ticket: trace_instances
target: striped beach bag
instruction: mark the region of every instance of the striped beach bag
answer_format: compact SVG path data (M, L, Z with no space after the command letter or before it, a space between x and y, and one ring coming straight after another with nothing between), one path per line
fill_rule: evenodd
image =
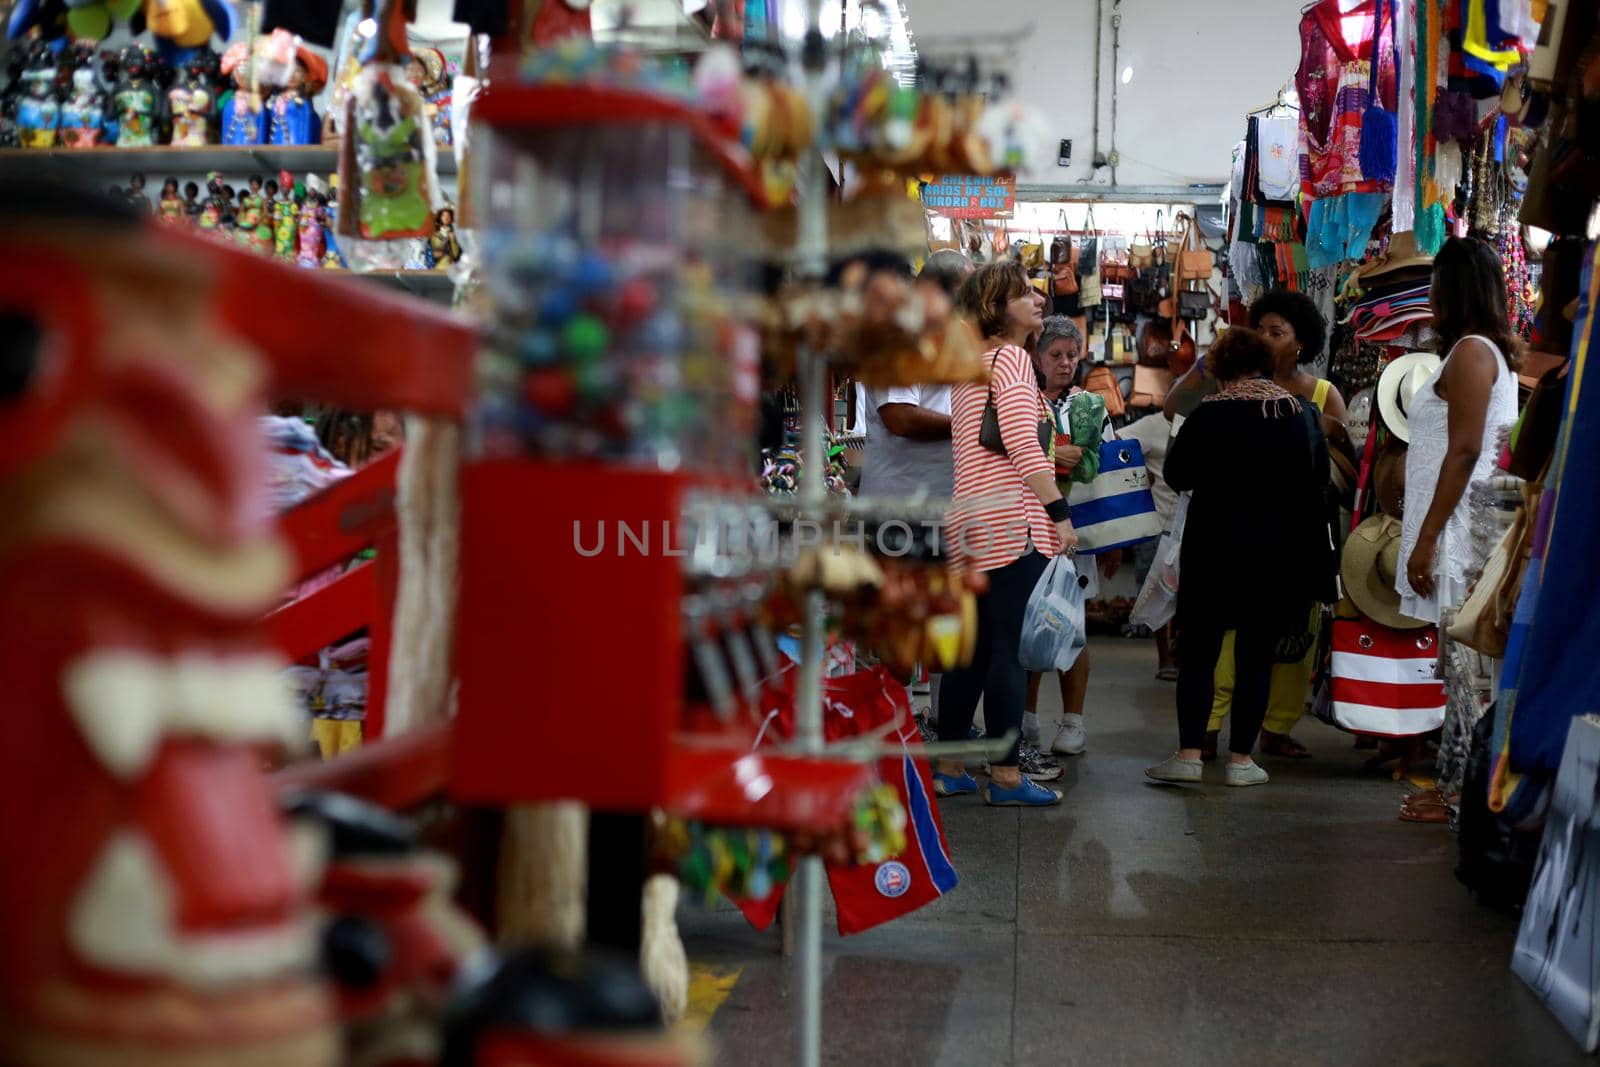
M1333 622L1330 699L1318 713L1333 725L1350 732L1398 738L1424 734L1439 728L1445 719L1446 687L1434 674L1438 658L1438 639L1435 627L1397 631L1363 618Z
M1069 497L1073 526L1079 536L1079 554L1098 554L1126 547L1158 537L1163 533L1162 522L1156 510L1141 446L1137 440L1112 439L1101 443L1099 472L1091 483L1073 485Z

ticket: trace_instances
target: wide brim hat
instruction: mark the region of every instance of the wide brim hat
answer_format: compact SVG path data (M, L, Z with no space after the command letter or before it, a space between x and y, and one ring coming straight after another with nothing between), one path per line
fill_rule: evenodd
M1397 271L1425 266L1431 267L1434 260L1433 255L1421 253L1417 246L1414 232L1406 231L1392 236L1384 253L1363 265L1356 271L1356 275L1361 281L1382 277Z
M1345 594L1360 612L1375 623L1399 630L1423 629L1428 623L1402 614L1400 610L1401 597L1395 586L1395 578L1400 566L1401 523L1386 515L1376 515L1359 524L1346 540L1342 548L1341 576Z
M1392 441L1375 459L1372 474L1373 494L1382 513L1394 519L1402 519L1405 493L1407 448Z
M1402 441L1410 441L1408 415L1414 397L1443 362L1437 354L1424 352L1412 352L1398 357L1386 366L1379 380L1376 395L1379 412L1389 430Z

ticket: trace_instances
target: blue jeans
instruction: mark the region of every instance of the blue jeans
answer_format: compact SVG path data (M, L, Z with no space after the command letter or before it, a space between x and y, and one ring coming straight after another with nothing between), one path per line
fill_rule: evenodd
M978 635L973 660L968 666L944 674L938 700L938 735L940 741L966 741L981 697L984 703L986 736L997 741L1010 730L1020 731L1026 696L1027 674L1020 662L1020 640L1027 603L1047 565L1048 557L1031 549L1012 563L987 572L989 590L978 598ZM1004 758L990 761L994 766L1016 766L1018 745L1014 744Z

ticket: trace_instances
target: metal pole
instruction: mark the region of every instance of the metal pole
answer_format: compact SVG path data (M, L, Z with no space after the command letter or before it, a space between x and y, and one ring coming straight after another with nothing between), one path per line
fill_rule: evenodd
M798 950L800 1067L819 1067L821 1060L822 1022L822 862L819 856L804 857L798 870L799 910ZM826 353L802 349L798 363L804 469L798 495L802 513L818 519L826 499L827 456L822 427L832 401L826 394L827 368ZM802 663L797 687L796 738L803 751L820 754L823 749L821 688L824 669L824 599L821 589L807 591L802 639ZM827 177L821 153L812 151L803 162L796 271L805 281L819 281L827 267ZM807 39L803 48L808 99L814 115L821 115L827 101L820 33L823 0L807 0Z

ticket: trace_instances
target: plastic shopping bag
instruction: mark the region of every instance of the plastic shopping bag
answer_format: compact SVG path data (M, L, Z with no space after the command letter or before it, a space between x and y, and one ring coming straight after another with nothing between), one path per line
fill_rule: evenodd
M1130 612L1129 622L1155 631L1166 625L1175 616L1177 596L1182 533L1189 497L1186 493L1180 497L1174 516L1172 531L1164 535L1158 545L1155 560Z
M1021 666L1031 671L1069 670L1086 645L1084 593L1074 564L1070 557L1058 556L1050 561L1033 590L1026 608L1020 645Z

